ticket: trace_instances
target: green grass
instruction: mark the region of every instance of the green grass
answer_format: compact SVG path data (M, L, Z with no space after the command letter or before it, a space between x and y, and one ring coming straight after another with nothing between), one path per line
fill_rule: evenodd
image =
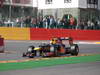
M51 66L59 65L64 64L73 64L78 63L91 62L100 61L100 55L98 54L96 55L87 56L75 57L71 57L57 58L53 59L53 58L45 60L44 59L42 60L36 60L25 62L10 63L0 63L0 71L16 70L21 69L29 69L42 67Z

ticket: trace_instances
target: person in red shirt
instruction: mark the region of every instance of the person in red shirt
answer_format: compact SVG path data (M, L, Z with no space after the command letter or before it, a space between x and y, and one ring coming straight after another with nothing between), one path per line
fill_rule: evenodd
M75 29L76 28L75 19L76 18L72 17L70 19L70 29Z

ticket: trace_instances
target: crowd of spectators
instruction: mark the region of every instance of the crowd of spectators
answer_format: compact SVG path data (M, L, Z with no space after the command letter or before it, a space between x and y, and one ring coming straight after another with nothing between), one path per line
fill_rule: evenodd
M8 19L4 19L0 20L0 27L5 27L3 26L8 27L28 27L39 28L54 29L80 29L84 30L88 29L95 30L100 30L100 20L85 20L85 19L78 21L73 17L72 16L68 19L67 19L63 17L62 19L58 18L56 19L52 16L48 16L44 17L34 18L30 16L29 16L22 18L18 18L10 20Z
M86 29L96 30L100 30L100 20L99 19L97 20L91 19L93 20L81 20L78 27L80 27L78 28L83 30Z

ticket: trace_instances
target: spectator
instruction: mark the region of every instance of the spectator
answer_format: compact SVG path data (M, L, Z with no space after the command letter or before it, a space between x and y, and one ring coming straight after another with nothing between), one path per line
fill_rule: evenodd
M32 22L31 20L32 26L30 27L36 28L36 18L32 18Z
M87 29L90 29L91 23L90 19L89 21L88 19L87 26L88 26Z
M31 27L31 16L27 16L25 21L26 27Z
M64 18L63 20L64 24L64 28L67 29L69 28L69 19Z
M57 28L63 28L63 25L62 27L63 24L61 22L60 18L59 18L56 20Z
M43 19L44 18L40 17L39 22L39 28L43 28Z
M98 29L100 29L100 20L97 21Z
M92 20L91 24L90 29L93 29L91 30L95 29L94 26L94 22Z
M71 17L70 20L70 28L72 29L76 29L76 22L74 17Z
M53 16L50 16L50 24L49 28L56 28L56 25L55 20Z
M47 18L45 16L43 19L43 27L47 29L48 27L47 22Z
M47 28L50 28L50 16L47 16L46 21L47 19Z

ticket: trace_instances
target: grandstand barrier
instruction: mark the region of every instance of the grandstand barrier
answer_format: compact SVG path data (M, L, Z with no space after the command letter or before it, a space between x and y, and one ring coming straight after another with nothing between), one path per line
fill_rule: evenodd
M0 35L0 53L3 53L4 51L4 37L3 39Z
M36 29L34 28L30 28L30 40L49 40L53 37L73 37L74 40L100 40L100 30L79 30L65 29L44 29L40 28Z
M49 40L53 37L71 37L75 40L100 40L100 30L80 30L66 29L52 29L38 28L14 28L10 27L12 28L8 27L0 27L0 35L6 39L4 40Z
M5 38L5 40L30 40L30 28L24 28L10 27L0 27L0 35L3 35L1 36Z

